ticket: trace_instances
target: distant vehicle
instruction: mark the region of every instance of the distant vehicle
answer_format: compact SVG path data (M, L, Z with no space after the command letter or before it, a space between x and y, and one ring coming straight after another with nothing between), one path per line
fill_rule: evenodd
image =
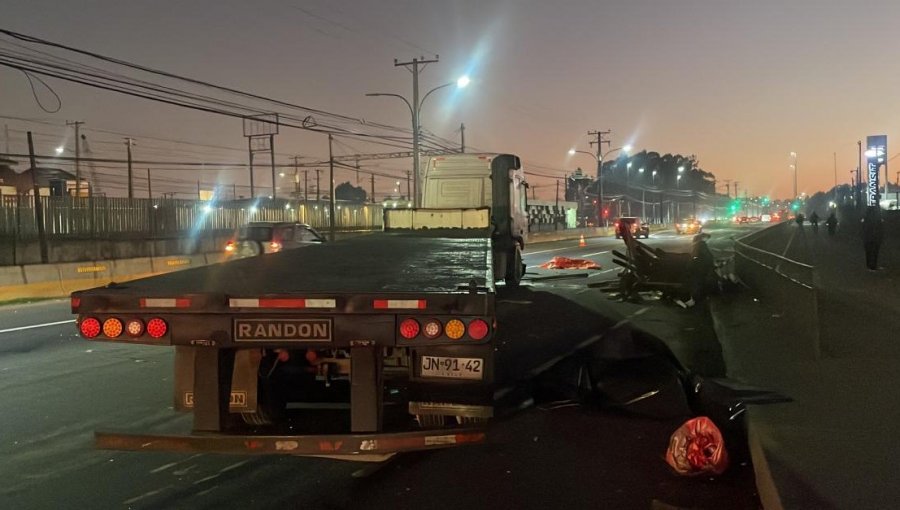
M313 228L306 224L290 222L252 222L241 228L233 239L228 241L225 246L225 252L228 259L233 260L305 247L325 242L325 238Z
M757 223L761 221L761 218L757 216L752 216L748 219L750 223Z
M620 225L624 224L629 226L632 234L635 238L639 238L642 236L645 238L649 238L649 224L641 221L641 219L637 217L620 217L614 221L614 227L616 239L621 238L620 229Z
M702 232L702 223L694 218L683 219L681 222L675 224L675 229L677 234L698 234Z
M746 216L741 216L736 219L737 223L741 224L745 224L750 222L750 218Z
M760 218L762 222L766 222L767 223L772 221L773 219L773 217L771 215L767 214L762 214Z

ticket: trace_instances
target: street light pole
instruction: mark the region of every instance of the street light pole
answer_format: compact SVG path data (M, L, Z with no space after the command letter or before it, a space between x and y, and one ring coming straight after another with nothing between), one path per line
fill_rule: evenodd
M797 200L796 199L798 195L797 174L798 170L797 161L797 152L791 152L790 154L793 159L793 164L791 167L794 173L793 194L793 200Z
M596 159L597 163L598 187L598 228L603 221L603 203L602 201L603 191L601 175L602 163L608 154L621 150L627 153L631 150L631 145L624 145L624 146L608 150L604 154L599 151L596 155L590 152L578 150L571 148L568 152L571 156L577 153L586 154ZM598 148L601 143L610 143L606 140L602 140L601 134L609 132L592 132L588 134L596 134L600 143L592 141L591 144L598 143Z
M430 90L419 100L419 72L429 63L439 62L437 54L434 59L415 58L408 62L400 62L395 58L394 63L395 67L404 66L413 74L413 97L411 102L401 95L390 93L370 93L365 96L390 96L400 98L409 108L412 120L413 142L413 203L415 207L419 207L419 194L420 164L420 112L423 105L428 96L437 90L453 85L453 82L444 84ZM469 84L469 79L466 75L456 81L457 86L462 88Z

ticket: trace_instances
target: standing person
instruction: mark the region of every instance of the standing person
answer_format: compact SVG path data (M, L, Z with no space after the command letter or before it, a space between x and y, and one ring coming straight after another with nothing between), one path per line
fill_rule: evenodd
M813 227L814 232L817 233L818 229L819 217L815 211L814 210L810 216L809 220Z
M802 213L798 213L795 218L796 223L802 228L805 219L803 214Z
M691 307L697 303L702 301L709 295L711 290L715 284L715 260L711 251L706 242L711 236L706 233L696 234L692 241L692 259L688 269L689 277L690 292L691 296L687 302L683 302L679 300L675 300L676 304L685 308Z
M871 206L866 209L865 217L862 221L864 247L866 254L866 264L868 269L874 271L878 269L877 259L880 247L883 237L883 220L880 213L880 207L876 206Z
M832 236L835 235L837 223L838 223L835 212L832 210L829 216L826 220L826 224L828 229L828 233Z

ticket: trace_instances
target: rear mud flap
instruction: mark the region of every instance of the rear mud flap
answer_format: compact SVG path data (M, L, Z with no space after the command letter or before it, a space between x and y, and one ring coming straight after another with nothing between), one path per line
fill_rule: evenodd
M262 357L260 349L244 349L235 351L231 393L229 405L229 413L251 413L256 412L258 403L258 372ZM186 346L175 346L174 409L181 412L191 412L194 408L194 371L196 352L198 348Z

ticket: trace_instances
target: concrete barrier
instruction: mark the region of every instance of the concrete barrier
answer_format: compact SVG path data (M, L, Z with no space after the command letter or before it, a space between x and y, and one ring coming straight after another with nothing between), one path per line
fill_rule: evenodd
M179 256L157 257L152 258L152 269L154 273L166 273L188 268L194 267L192 257L188 255Z
M74 291L105 285L113 281L112 276L112 271L113 265L112 261L93 261L91 262L81 262L58 264L55 265L59 273L59 282L63 292L67 294Z
M111 261L113 263L112 274L112 280L117 282L132 279L142 278L153 274L152 259L148 257L123 259Z
M22 266L0 266L0 288L7 286L17 285L21 285L25 283L24 276L24 272Z

